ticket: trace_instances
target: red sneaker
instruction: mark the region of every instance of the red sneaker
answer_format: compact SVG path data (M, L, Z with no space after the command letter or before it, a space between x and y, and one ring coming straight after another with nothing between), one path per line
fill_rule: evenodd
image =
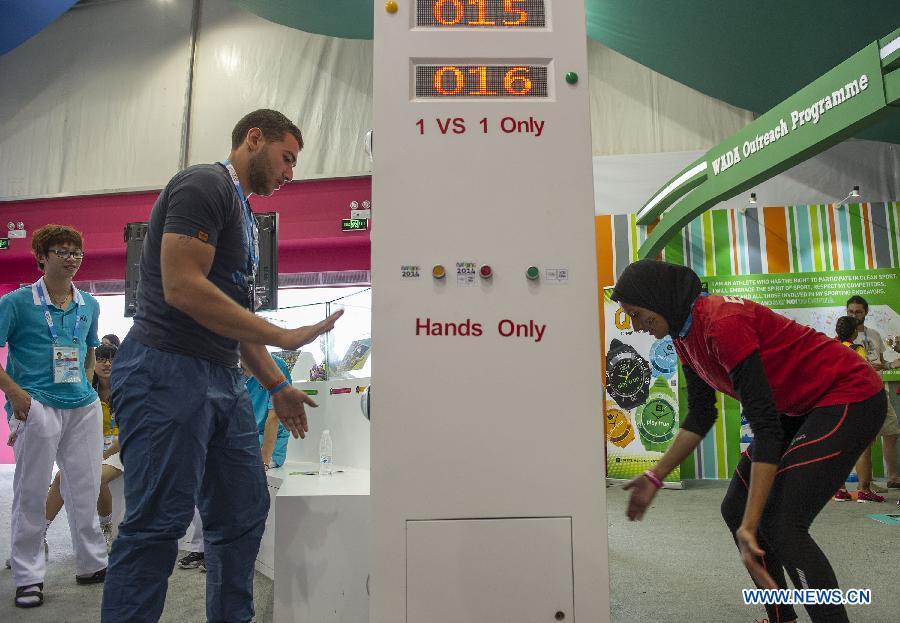
M834 494L833 499L836 501L845 501L852 500L851 495L844 489L840 489Z
M871 491L861 490L857 492L857 502L878 502L880 503L885 501L884 497L874 493Z

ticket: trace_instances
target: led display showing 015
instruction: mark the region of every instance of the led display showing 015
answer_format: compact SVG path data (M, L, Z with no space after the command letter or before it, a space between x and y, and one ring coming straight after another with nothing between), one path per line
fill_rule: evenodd
M518 97L539 98L548 98L548 67L544 65L442 65L429 64L415 66L415 94L417 98L514 98Z
M416 25L422 27L451 28L541 28L545 26L545 0L417 0L416 11Z

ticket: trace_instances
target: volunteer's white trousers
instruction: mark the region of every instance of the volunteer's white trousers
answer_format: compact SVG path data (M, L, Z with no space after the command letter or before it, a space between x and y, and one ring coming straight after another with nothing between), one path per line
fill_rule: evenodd
M204 544L203 537L202 520L199 513L199 509L195 507L194 517L191 526L192 531L191 547L191 551L194 552L204 553Z
M45 562L42 539L46 522L45 506L55 460L61 471L61 488L75 552L77 575L89 575L107 567L107 553L105 540L100 530L96 507L99 492L103 443L102 430L102 413L99 400L88 406L75 409L58 409L46 406L33 399L24 427L20 428L14 446L16 464L14 476L11 528L11 566L15 586L24 586L44 582Z

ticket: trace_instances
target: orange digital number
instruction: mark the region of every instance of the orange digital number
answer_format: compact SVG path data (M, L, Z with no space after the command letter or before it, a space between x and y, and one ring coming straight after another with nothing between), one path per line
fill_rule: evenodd
M525 0L504 0L504 12L518 15L518 19L514 20L503 20L503 26L517 26L526 23L528 16L527 11L519 8L514 8L514 3L520 3Z
M436 21L441 24L447 26L452 26L458 24L463 18L465 14L465 10L461 0L437 0L433 6L433 14ZM445 12L444 7L448 4L452 4L454 12L454 17L450 19L445 18Z
M532 82L528 76L528 67L513 67L507 71L504 77L504 88L507 93L517 96L524 96L532 90Z
M487 19L486 12L486 0L468 0L469 5L474 5L478 7L478 17L476 21L467 22L469 25L478 26L488 26L495 25L496 22Z
M446 96L451 96L459 94L462 90L465 84L465 78L461 70L454 66L443 66L436 71L433 78L433 85L436 92ZM445 89L443 84L444 76L447 72L452 72L455 80L455 86L451 89Z
M497 95L496 91L487 90L487 66L478 66L468 69L469 74L478 76L478 90L468 92L470 95L481 96L486 96Z

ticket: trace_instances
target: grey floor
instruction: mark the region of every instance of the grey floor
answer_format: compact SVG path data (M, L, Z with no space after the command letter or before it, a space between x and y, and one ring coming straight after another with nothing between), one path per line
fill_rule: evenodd
M761 607L745 607L740 600L740 589L750 587L732 542L717 511L725 489L724 483L693 481L684 491L662 491L643 522L631 524L624 516L626 494L619 487L607 488L612 621L623 623L693 621L762 623L766 615ZM813 535L831 559L843 588L872 588L874 604L849 610L851 621L862 623L895 623L900 620L900 527L887 526L866 518L865 514L897 512L898 489L888 494L888 504L829 503L813 526ZM98 622L102 586L77 586L74 581L74 563L66 518L61 514L49 532L50 558L45 585L46 605L33 610L15 609L12 603L14 588L9 571L0 570L0 620L4 622L55 623ZM162 622L204 622L204 575L199 572L175 569L171 577ZM254 582L258 623L272 622L273 583L258 573ZM0 534L8 535L12 480L11 466L0 466ZM8 536L0 539L0 560L9 556ZM800 621L809 621L802 612Z

